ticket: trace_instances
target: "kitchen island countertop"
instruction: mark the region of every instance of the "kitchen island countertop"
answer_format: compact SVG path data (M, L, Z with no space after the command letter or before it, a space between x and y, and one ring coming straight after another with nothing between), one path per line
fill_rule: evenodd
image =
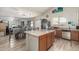
M25 31L26 34L28 34L39 37L39 36L52 32L56 31L54 30L33 30L31 31Z

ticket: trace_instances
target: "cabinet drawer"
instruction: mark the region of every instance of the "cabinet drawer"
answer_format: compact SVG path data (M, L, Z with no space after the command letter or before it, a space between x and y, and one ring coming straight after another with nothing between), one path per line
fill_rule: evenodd
M47 34L40 36L40 39L47 38Z

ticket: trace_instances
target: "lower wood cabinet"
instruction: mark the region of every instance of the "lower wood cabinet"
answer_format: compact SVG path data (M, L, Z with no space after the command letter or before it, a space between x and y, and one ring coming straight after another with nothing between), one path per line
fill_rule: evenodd
M56 41L55 40L55 32L51 32L51 39L52 37L51 42L52 42ZM54 43L52 43L52 44L53 44Z
M52 44L52 40L51 33L48 33L47 38L47 49L49 49Z
M47 41L46 43L47 39L47 35L44 35L40 37L39 42L39 51L46 51L47 49Z
M47 42L47 49L48 49L53 45L54 39L55 35L54 37L54 32L50 32L52 33L48 33L47 39L48 37Z
M42 36L40 36L39 43L39 50L41 51L45 51L49 49L53 44L54 40L54 32L49 33Z
M75 41L79 41L79 31L71 31L71 39Z
M56 38L62 38L62 30L56 30Z

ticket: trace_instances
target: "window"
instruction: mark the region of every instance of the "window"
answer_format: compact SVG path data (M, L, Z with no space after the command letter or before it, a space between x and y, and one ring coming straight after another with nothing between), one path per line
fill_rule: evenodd
M33 27L33 21L31 21L31 27Z
M53 25L57 25L58 23L58 17L54 17L53 20Z
M59 20L60 25L65 25L67 22L66 18L64 17L60 17Z
M67 21L65 17L54 17L52 22L54 26L55 25L66 25L67 23Z

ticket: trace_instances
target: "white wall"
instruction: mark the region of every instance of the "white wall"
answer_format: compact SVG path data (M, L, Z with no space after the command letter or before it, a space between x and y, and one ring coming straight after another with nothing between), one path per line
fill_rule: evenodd
M72 21L76 24L75 25L78 25L78 13L77 15L78 11L78 8L72 7L68 7L64 8L64 11L59 13L53 14L51 15L54 17L65 17L67 19L67 23L68 21ZM75 28L75 26L74 27L72 26L71 28ZM67 28L69 27L67 26L66 26Z
M68 20L66 21L70 21L70 20L74 22L76 26L77 24L78 26L79 22L78 20L79 16L78 18L79 14L78 16L79 11L78 13L78 8L74 7L64 7L64 11L62 12L56 13L52 13L52 10L54 9L53 7L50 11L46 12L46 14L45 14L39 18L41 19L42 18L46 18L46 16L47 15L49 15L49 19L48 17L47 19L51 21L52 26L54 25L52 23L53 17L64 17ZM73 27L70 28L75 28L75 26Z

